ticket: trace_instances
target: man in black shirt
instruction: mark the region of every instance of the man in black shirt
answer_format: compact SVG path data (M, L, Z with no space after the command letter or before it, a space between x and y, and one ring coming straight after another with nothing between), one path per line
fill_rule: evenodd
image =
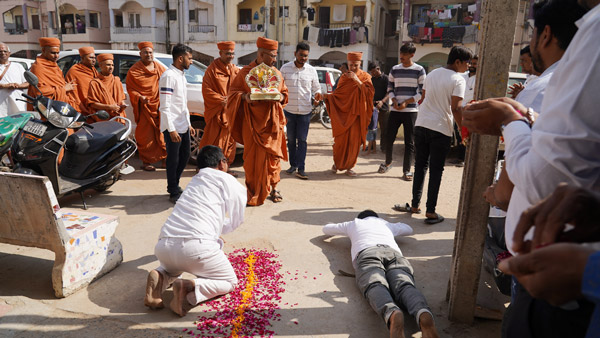
M380 131L380 147L383 152L385 149L385 138L384 136L386 131L387 121L389 116L388 93L387 87L388 85L388 76L382 73L380 67L377 63L369 62L368 70L372 77L371 80L375 90L373 101L374 108L378 108L379 112L378 119Z

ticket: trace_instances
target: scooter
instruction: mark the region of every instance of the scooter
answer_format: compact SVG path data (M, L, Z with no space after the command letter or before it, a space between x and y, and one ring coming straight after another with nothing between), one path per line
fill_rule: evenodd
M29 112L22 112L17 114L7 116L0 119L0 170L6 171L7 169L12 167L14 164L10 155L10 149L12 145L14 137L23 127L28 121L34 118L34 114Z
M17 173L48 176L58 197L73 192L79 192L85 209L88 209L82 193L89 188L104 191L118 180L121 175L132 173L134 169L125 163L137 150L136 144L128 138L131 132L131 121L122 117L114 117L110 120L87 125L84 116L67 103L53 100L43 96L38 88L38 78L28 70L25 74L26 81L36 88L41 95L34 97L22 94L46 120L33 119L27 122L14 140L11 150L15 165L13 171ZM108 112L101 110L94 114L104 120L109 118ZM78 130L70 136L68 129ZM62 153L62 160L58 161ZM124 124L117 121L122 120Z
M327 111L326 106L323 100L320 101L315 103L313 99L313 107L311 111L312 117L311 116L311 121L319 120L320 122L325 128L330 129L332 128L331 124L331 120Z

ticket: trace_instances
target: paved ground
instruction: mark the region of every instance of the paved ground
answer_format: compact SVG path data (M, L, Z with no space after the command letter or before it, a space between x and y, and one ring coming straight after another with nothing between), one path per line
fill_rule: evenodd
M277 205L267 200L263 206L246 209L246 222L234 233L225 236L227 252L244 246L277 250L283 266L282 271L300 271L310 278L287 281L282 303L299 304L293 308L284 305L279 312L283 318L272 327L278 336L293 337L385 337L389 332L359 293L352 278L340 276L337 270L352 271L349 239L339 237L328 238L322 234L321 227L326 223L350 220L361 210L371 208L390 221L400 221L410 224L416 232L413 236L396 239L413 266L417 285L428 299L443 337L500 337L500 322L476 319L472 326L451 323L447 319L446 291L450 266L462 169L451 166L446 166L437 210L446 217L446 222L433 226L424 224L422 215L399 214L390 209L394 204L408 202L411 196L411 183L400 180L402 146L396 143L394 167L384 176L376 172L384 156L379 152L374 155L360 155L356 169L359 177L351 178L341 174L334 175L329 170L332 164L331 132L314 122L310 130L307 164L308 182L283 174L279 187L285 200ZM123 244L124 261L119 267L86 288L65 299L56 299L51 288L52 253L44 250L0 244L0 337L179 337L184 328L194 328L193 322L203 307L196 308L184 318L179 318L169 310L151 311L143 306L143 297L147 272L158 265L152 252L161 226L173 207L166 194L165 171L160 169L155 172L136 171L102 194L90 192L87 202L92 212L118 215L120 219L117 236ZM77 195L61 199L62 207L81 207L81 202ZM415 322L409 318L406 331L409 337L420 337ZM183 184L187 183L195 172L191 165L184 173ZM232 168L241 174L239 180L243 183L243 170L237 161ZM131 164L140 166L136 158ZM287 163L282 163L282 169L287 169Z

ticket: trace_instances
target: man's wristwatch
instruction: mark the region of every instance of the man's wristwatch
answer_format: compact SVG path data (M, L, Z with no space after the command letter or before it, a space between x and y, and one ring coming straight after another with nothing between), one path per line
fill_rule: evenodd
M529 122L530 126L534 126L533 125L535 121L535 113L534 111L530 106L525 113L523 115Z

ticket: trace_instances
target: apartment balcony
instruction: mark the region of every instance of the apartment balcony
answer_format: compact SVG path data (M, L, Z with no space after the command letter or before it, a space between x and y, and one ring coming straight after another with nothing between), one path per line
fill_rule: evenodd
M316 23L304 28L303 39L316 44L322 47L340 48L340 47L364 43L368 43L370 36L370 25L351 23Z
M264 25L262 24L246 24L242 23L237 25L237 31L240 32L264 32L265 30Z
M144 26L140 27L113 27L112 29L111 40L114 42L134 42L136 43L142 41L165 41L166 37L166 32L165 28L159 27L151 27Z
M200 42L212 42L217 41L217 26L213 25L207 25L189 24L188 27L189 41Z

